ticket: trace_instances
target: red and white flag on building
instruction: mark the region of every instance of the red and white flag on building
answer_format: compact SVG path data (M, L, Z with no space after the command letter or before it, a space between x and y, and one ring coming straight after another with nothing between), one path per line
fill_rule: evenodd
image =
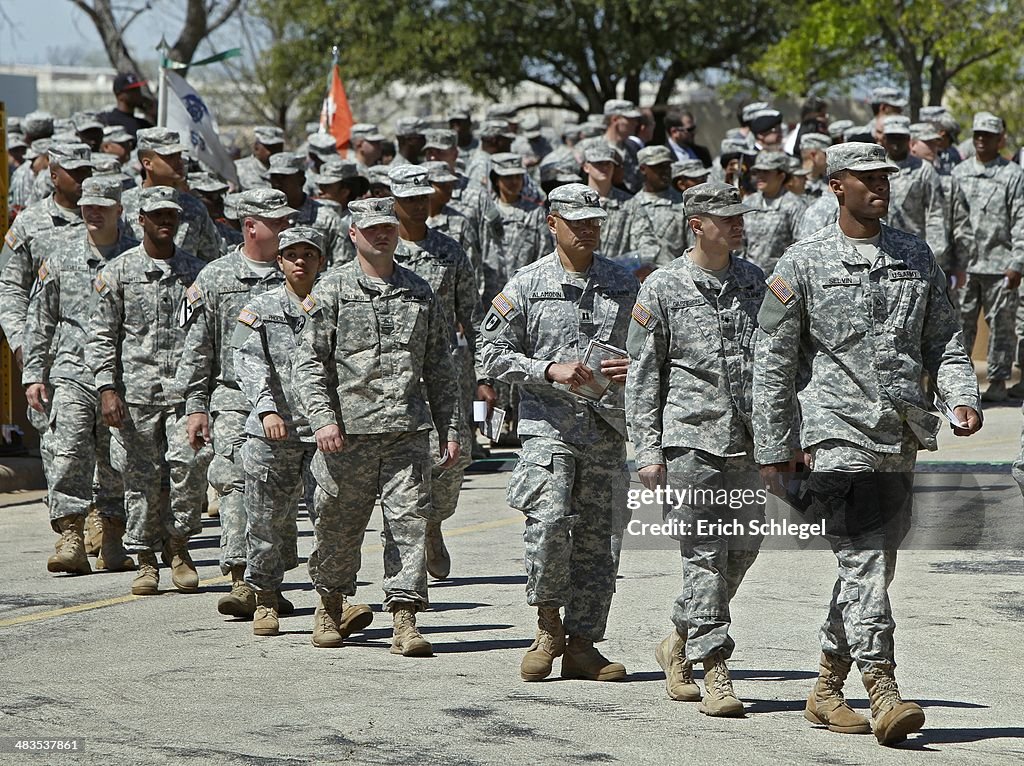
M337 60L337 48L335 53L329 78L328 90L322 106L320 121L320 133L329 133L334 137L337 149L343 156L347 156L352 126L354 122L343 84L341 80Z

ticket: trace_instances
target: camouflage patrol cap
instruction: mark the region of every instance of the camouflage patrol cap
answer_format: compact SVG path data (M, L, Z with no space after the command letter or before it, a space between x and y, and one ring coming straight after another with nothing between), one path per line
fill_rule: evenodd
M520 132L529 140L540 138L542 134L540 118L535 114L530 113L524 116L520 122Z
M56 131L51 137L54 143L77 143L81 141L81 139L75 131L71 130L62 130L60 131Z
M921 108L919 112L919 116L922 121L933 123L943 130L952 134L959 133L960 129L960 125L944 106L927 106Z
M455 131L448 129L432 129L425 132L426 140L424 146L424 150L429 148L444 151L454 149L457 144L457 137Z
M639 165L644 166L654 166L667 163L672 163L675 157L672 151L667 146L659 145L651 145L640 149L637 155Z
M196 191L207 193L214 193L225 192L230 188L228 184L209 172L188 173L187 180L189 188Z
M907 106L907 100L899 89L887 86L874 88L870 93L869 103L874 104L887 104L901 109Z
M909 125L910 133L912 139L925 142L942 138L934 125L930 122L920 122Z
M777 171L788 172L789 163L787 154L779 151L762 151L757 154L754 164L750 168L754 171Z
M843 136L844 142L849 142L870 143L874 140L867 126L861 126L855 125L844 131Z
M80 207L89 206L111 207L120 204L122 192L121 180L109 177L93 177L85 179L82 184L82 193L78 203Z
M267 147L284 144L284 136L283 131L280 127L274 126L259 126L253 129L254 140Z
M395 137L406 137L424 134L424 126L420 118L412 116L407 116L396 119L395 126Z
M361 229L381 225L388 225L397 226L399 222L394 210L396 201L391 197L379 197L362 199L351 202L348 209L352 218L352 225Z
M709 215L721 217L728 217L745 213L754 209L741 201L738 189L731 185L716 181L709 181L694 186L683 192L683 201L685 214L687 218L698 215Z
M454 183L458 181L458 177L451 171L447 163L442 161L432 161L422 163L420 167L424 168L427 172L429 181L433 184Z
M179 132L163 127L154 127L138 130L136 134L137 147L139 151L152 151L162 156L182 153L188 148L180 142Z
M811 149L824 150L832 145L832 140L831 136L815 132L800 134L799 141L801 150L807 150Z
M270 156L270 166L268 172L272 175L289 175L305 173L306 167L306 160L304 156L293 152L280 152Z
M53 142L49 148L48 153L50 165L60 167L66 170L73 170L85 167L92 167L90 147L83 143L61 143Z
M888 115L883 118L882 125L882 131L883 135L901 135L910 136L910 121L909 117L898 115Z
M585 148L583 155L584 162L588 163L607 162L622 163L621 155L618 149L603 141L597 141Z
M564 141L578 141L581 137L581 126L577 124L565 124L559 133Z
M788 165L787 172L792 176L806 176L810 174L810 169L804 168L802 160L797 157L787 155L788 161Z
M322 255L323 251L323 236L315 227L298 225L290 227L282 231L279 235L279 251L283 253L285 249L300 243L305 243L315 247Z
M51 138L40 138L32 141L25 155L25 160L31 160L44 155L48 155L49 149L54 143Z
M740 120L742 124L747 125L754 118L755 114L762 111L770 108L770 103L761 101L748 103L742 108Z
M705 167L699 159L689 159L672 163L671 176L673 180L682 177L693 179L707 177L710 173L710 168Z
M74 131L74 126L69 116L64 118L54 118L53 123L54 131Z
M20 148L26 148L29 146L23 134L15 132L9 132L7 135L6 145L9 150Z
M45 111L32 111L23 118L22 125L22 130L26 136L43 137L53 135L55 118L51 113Z
M224 215L226 219L234 221L238 220L237 202L242 193L237 192L226 194L224 198Z
M607 118L611 116L620 116L632 119L640 119L643 115L637 108L634 102L623 99L611 99L605 101L603 107L603 116Z
M350 133L350 143L353 144L358 140L363 140L372 142L385 140L385 136L380 131L376 124L364 123L358 123L352 126Z
M781 112L773 108L767 108L755 112L749 122L749 126L751 131L756 134L761 134L769 132L781 125L783 118Z
M456 107L448 111L446 116L449 122L456 121L471 121L471 113L467 108L461 107Z
M543 183L553 182L558 183L579 183L581 178L579 167L571 156L567 156L561 160L557 160L552 162L542 162L539 167L540 180Z
M606 220L608 214L601 205L600 195L596 191L581 183L570 183L553 189L548 197L550 213L569 221L592 219Z
M878 144L854 141L840 144L831 147L826 151L827 161L827 174L830 176L841 171L867 172L881 170L892 172L900 170L897 166L888 160L885 149Z
M1003 133L1004 129L1004 124L1001 118L989 112L982 111L975 114L973 118L972 129L973 132L981 132L997 134Z
M382 185L390 188L391 184L389 173L391 169L388 165L376 165L368 168L368 176L371 185Z
M579 125L580 138L590 138L600 136L604 134L606 130L602 117L598 117L595 121L590 119Z
M136 140L120 125L112 125L104 128L104 132L103 141L120 144L132 143Z
M151 187L143 187L140 196L140 212L149 213L164 209L171 209L181 213L183 209L180 205L178 192L173 188L168 186L155 186Z
M21 118L12 116L7 118L7 130L9 134L23 134L24 131Z
M485 120L504 120L512 122L517 114L518 108L512 104L504 103L500 103L489 106L485 111Z
M288 205L286 195L282 191L266 188L254 188L242 192L238 197L235 203L239 221L247 217L276 219L294 216L298 211Z
M335 137L328 133L314 133L307 136L307 141L309 153L326 159L332 157L339 156Z
M122 180L127 177L122 172L122 167L118 158L114 155L101 152L93 152L90 159L94 170L94 176L99 175L107 175L115 173L122 176Z
M319 184L329 184L342 182L354 178L360 177L357 165L353 161L334 156L324 161L319 171L314 177L315 182Z
M75 112L72 117L72 122L77 133L80 133L87 130L103 130L104 126L99 120L97 114L91 111Z
M433 194L434 190L429 181L427 170L417 165L403 165L390 169L388 173L392 195L397 198L406 198Z
M738 137L727 137L720 143L720 154L723 156L735 154L744 154L753 156L759 152L743 139Z
M491 172L499 176L505 176L522 175L526 173L523 163L523 159L521 155L516 153L508 152L506 153L498 153L490 155L491 165Z
M480 129L479 135L484 138L504 137L510 140L515 140L515 134L511 132L509 123L505 120L485 120Z
M829 122L828 129L829 136L834 140L843 137L846 130L853 128L855 125L852 120L844 119Z

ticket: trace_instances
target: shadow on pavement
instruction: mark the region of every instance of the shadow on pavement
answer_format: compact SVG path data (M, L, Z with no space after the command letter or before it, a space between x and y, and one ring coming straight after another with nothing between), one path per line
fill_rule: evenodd
M518 575L514 576L490 576L449 578L442 580L431 582L430 589L436 588L455 587L465 585L514 585L512 584L524 585L527 579L525 575Z

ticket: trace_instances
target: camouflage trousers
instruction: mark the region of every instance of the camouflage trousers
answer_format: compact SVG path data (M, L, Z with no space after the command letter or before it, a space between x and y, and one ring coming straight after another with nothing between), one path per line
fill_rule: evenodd
M969 354L972 353L977 333L978 316L982 309L989 329L988 361L987 376L989 381L1008 380L1011 375L1013 362L1017 353L1017 340L1015 329L1018 301L1017 292L1003 287L1003 274L991 275L970 273L964 288L960 291L961 303L961 315L964 328L964 344Z
M615 529L615 509L625 508L628 485L624 438L610 427L602 425L602 440L592 445L576 445L544 436L524 436L522 450L508 483L507 503L527 516L524 530L527 604L540 607L565 607L564 623L567 634L595 641L603 639L614 589L616 569L612 551L612 536Z
M112 429L111 457L113 466L121 472L124 484L127 527L124 543L127 550L133 552L161 550L165 536L191 537L201 531L202 504L206 494L206 472L211 455L208 448L195 452L188 443L184 405L158 405L126 404L127 416L120 429ZM164 476L170 480L168 497L161 495Z
M674 603L671 618L679 634L687 636L686 656L695 663L721 652L727 660L732 655L735 643L729 632L731 625L730 604L747 572L757 558L762 536L711 534L698 534L698 520L736 522L746 528L750 521L764 521L764 507L756 503L748 503L739 508L716 505L692 504L665 509L665 516L686 525L690 533L679 538L682 561L682 590ZM762 488L758 466L751 456L753 444L747 456L724 458L697 449L665 449L668 485L674 489L693 489L757 490Z
M838 562L838 575L833 590L828 616L819 633L822 650L827 653L854 659L862 671L879 664L895 665L894 640L895 625L888 590L895 573L898 547L909 530L911 518L911 506L908 502L893 513L884 528L856 535L826 535ZM878 453L848 442L837 440L826 441L812 448L813 471L807 482L814 482L814 474L827 475L877 473L912 474L916 461L917 442L909 432L904 439L901 454Z
M29 406L27 410L27 419L40 435L40 454L44 477L49 488L51 482L50 477L53 461L52 446L52 440L48 442L45 437L49 426L50 416L53 410L52 401L48 412L42 413Z
M467 347L457 347L452 357L459 375L459 405L461 409L461 418L459 432L460 458L453 467L442 469L436 465L436 458L431 471L431 499L432 511L431 520L442 521L451 517L455 513L466 468L472 463L473 430L472 405L475 389L475 376L472 359ZM431 430L430 435L430 447L432 456L440 456L439 436L436 430Z
M305 497L307 508L311 509L314 483L310 467L316 448L315 443L289 440L273 441L249 434L240 451L245 477L244 503L246 554L245 580L256 590L273 591L280 588L285 572L298 566L296 523L299 497Z
M48 486L50 521L55 531L59 531L56 521L67 516L86 515L93 503L101 516L125 520L124 491L121 476L110 464L110 430L102 418L98 398L95 392L69 380L57 380L51 398L49 423L41 438L51 459L46 474Z
M340 593L350 597L356 593L356 577L361 564L361 548L368 523L379 494L384 520L384 610L396 605L410 605L419 611L428 607L425 549L426 523L431 516L430 467L433 463L426 431L386 434L347 434L342 452L328 454L317 451L310 466L317 485L313 497L315 544L308 562L310 577L319 594Z
M221 527L220 554L220 566L222 574L228 574L232 567L246 565L246 540L245 477L240 451L246 439L245 422L249 413L236 411L212 412L212 424L213 456L210 462L207 477L209 484L220 494L220 514L219 519Z

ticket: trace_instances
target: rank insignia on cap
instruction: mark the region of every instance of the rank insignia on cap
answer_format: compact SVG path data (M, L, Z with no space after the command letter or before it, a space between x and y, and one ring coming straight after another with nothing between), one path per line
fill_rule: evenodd
M40 266L38 272L38 278L39 282L44 282L47 277L49 273L46 260L44 260Z
M504 319L510 312L514 310L514 306L503 293L499 292L492 301L492 304L495 309Z
M194 284L186 290L186 296L189 306L193 306L200 301L202 297L199 289Z
M7 245L12 249L14 249L18 242L18 238L13 231L8 231L5 235L4 240Z
M242 309L238 317L238 321L248 326L252 327L259 318L257 314L248 309Z
M302 301L300 305L307 313L311 312L316 306L317 302L315 298L311 295L307 295Z
M94 287L97 293L101 293L106 287L106 283L101 275L96 275L94 282Z
M651 311L640 303L635 303L631 313L632 318L639 324L646 328L652 316Z
M796 297L794 292L786 280L780 276L774 274L767 282L767 286L775 296L783 305L787 305Z

